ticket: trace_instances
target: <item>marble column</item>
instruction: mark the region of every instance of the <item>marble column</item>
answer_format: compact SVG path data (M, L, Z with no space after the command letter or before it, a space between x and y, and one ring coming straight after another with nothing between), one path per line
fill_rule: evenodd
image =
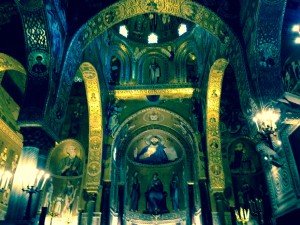
M111 183L109 182L104 182L103 185L103 190L101 204L102 202L101 207L102 216L101 219L101 224L109 224L110 205L110 193Z
M217 224L221 225L225 225L225 221L224 206L224 197L222 193L215 193L214 195L216 203L216 206L218 218L219 223Z
M95 209L95 205L96 197L97 196L96 193L88 193L88 200L86 208L87 210L87 225L92 225L93 223L93 218Z
M201 207L203 224L206 225L214 223L212 222L211 205L209 196L210 196L208 189L207 182L206 180L200 180L199 182L199 186L201 203Z
M101 212L99 211L100 207L97 207L97 206L99 195L101 195L101 190L97 191L94 191L84 190L84 195L83 195L86 201L86 206L84 210L83 212L82 210L80 217L79 224L84 225L99 225L101 220Z
M38 158L38 153L39 149L31 146L26 146L28 147L23 147L20 157L18 165L14 176L13 181L11 193L8 205L8 209L6 217L6 221L11 221L22 220L25 213L26 206L28 202L28 197L22 190L22 186L24 187L29 180L32 176L33 169L36 169Z

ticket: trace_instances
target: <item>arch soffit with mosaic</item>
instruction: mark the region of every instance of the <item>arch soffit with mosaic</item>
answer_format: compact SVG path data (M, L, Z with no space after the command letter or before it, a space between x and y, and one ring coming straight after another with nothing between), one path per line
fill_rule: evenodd
M118 42L114 43L110 46L110 56L119 56L122 60L126 61L131 57L131 53L129 47L125 44L120 42L116 43Z
M22 64L12 57L3 53L0 53L0 73L1 71L12 70L17 71L21 73L22 74L26 75L26 71Z
M196 44L193 40L189 40L184 42L178 47L176 54L174 58L174 61L175 59L177 63L178 62L185 61L181 59L185 57L186 57L186 53L191 51L194 52L198 50Z
M27 74L25 69L21 63L12 57L3 53L0 53L0 82L0 84L4 74L1 74L3 71L3 73L6 71L15 71L20 73L20 74L25 77L20 78L19 75L17 80L18 81L16 81L22 90L23 93L25 90Z
M258 26L256 34L255 50L256 68L257 68L256 75L264 74L269 77L276 80L280 79L281 73L280 57L281 39L282 28L287 0L260 0L259 3L257 15L257 22ZM261 55L259 54L265 54L265 51L268 51L268 55L264 57L270 56L273 60L275 65L267 69L260 65ZM267 92L265 92L267 101L276 97L281 97L277 95L282 93L278 92L278 87L275 88L269 87L269 93L267 97ZM266 89L266 82L264 81L258 88L263 90ZM266 101L266 100L262 99L262 101ZM263 102L267 104L268 102Z
M211 68L209 76L208 88L207 92L206 113L206 135L207 151L209 170L209 177L211 189L215 192L219 192L224 190L225 186L225 182L224 171L222 161L221 143L220 134L219 124L220 120L220 105L222 88L222 84L225 70L228 65L228 61L225 59L217 59L214 63Z
M93 65L87 62L85 62L80 65L79 69L82 74L83 79L85 84L87 100L88 109L89 117L89 133L88 158L86 180L85 187L88 192L92 192L97 193L98 187L100 183L101 172L102 152L103 133L102 124L102 111L100 89L97 71Z
M27 53L27 70L30 71L28 75L32 75L40 77L45 76L49 73L50 61L51 54L50 53L49 35L47 15L46 15L44 7L45 7L44 1L40 0L31 1L27 1L15 0L22 22L22 24L24 31L24 35L25 45ZM36 62L36 56L42 56L42 61L46 66L46 71L42 73L37 73L33 71L33 66Z

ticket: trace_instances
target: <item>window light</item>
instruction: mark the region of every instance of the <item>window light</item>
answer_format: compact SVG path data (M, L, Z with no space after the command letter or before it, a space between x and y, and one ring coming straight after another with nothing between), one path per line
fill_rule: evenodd
M298 37L295 38L295 42L296 44L300 44L300 26L298 23L296 26L295 24L292 28L292 31L298 33Z
M119 28L119 33L125 37L127 38L128 34L128 31L126 26L125 25L121 25Z
M295 25L292 27L292 31L295 32L300 32L300 25Z
M187 32L187 28L186 24L182 24L184 23L180 24L178 28L178 32L179 36L180 36Z
M148 43L151 44L158 43L158 37L155 33L151 33L148 37Z

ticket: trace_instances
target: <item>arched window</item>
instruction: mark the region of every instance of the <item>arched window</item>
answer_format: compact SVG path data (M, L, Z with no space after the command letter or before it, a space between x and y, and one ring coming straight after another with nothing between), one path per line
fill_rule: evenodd
M121 64L120 60L115 56L114 55L111 59L110 66L111 64L111 72L110 76L111 75L109 83L113 85L115 85L119 84L120 80L120 76Z
M186 61L186 66L187 82L189 82L193 83L198 81L197 70L197 59L194 53L189 53L187 58Z

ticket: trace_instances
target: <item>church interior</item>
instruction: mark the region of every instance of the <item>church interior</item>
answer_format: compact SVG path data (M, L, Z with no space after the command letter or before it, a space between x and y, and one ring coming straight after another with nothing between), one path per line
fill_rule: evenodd
M0 6L0 224L73 225L240 225L285 225L299 220L300 200L300 0L84 0L1 0Z

